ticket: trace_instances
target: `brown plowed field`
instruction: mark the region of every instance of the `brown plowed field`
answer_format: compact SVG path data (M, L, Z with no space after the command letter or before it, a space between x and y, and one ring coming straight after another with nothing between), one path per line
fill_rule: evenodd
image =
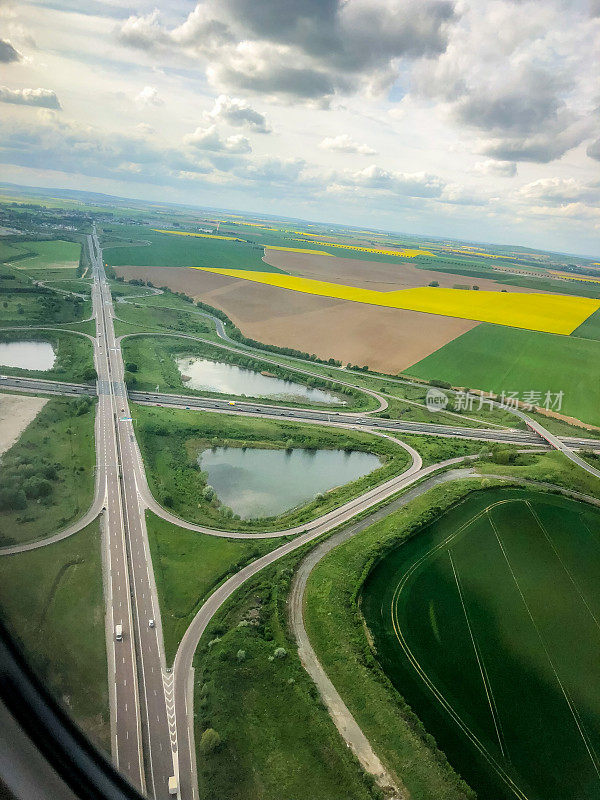
M289 291L187 268L170 267L124 266L115 268L118 275L127 279L138 278L151 281L155 286L165 285L175 291L180 291L224 311L245 335L265 343L296 348L325 358L334 357L345 363L367 364L374 369L389 372L397 372L408 367L476 325L471 321L366 305ZM354 265L362 263L343 258Z
M391 291L426 286L433 281L437 281L441 287L452 288L458 284L472 286L475 282L481 290L499 291L503 289L509 292L531 292L531 289L501 284L491 279L419 269L407 260L396 263L388 263L339 257L331 257L282 251L268 250L263 260L272 265L292 274L307 278L367 288L377 291Z

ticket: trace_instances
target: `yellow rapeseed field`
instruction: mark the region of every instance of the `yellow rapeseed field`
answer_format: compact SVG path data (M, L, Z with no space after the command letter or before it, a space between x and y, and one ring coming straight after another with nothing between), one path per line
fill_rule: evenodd
M179 235L184 236L190 236L194 237L216 239L222 240L237 241L246 241L238 237L200 233L195 233L189 232L168 230L158 229L152 229L153 231L162 233Z
M339 243L335 243L324 241L317 241L309 240L313 244L369 253L411 258L420 255L426 255L435 257L431 251L414 249L392 250L364 247ZM297 241L308 241L301 239L297 239Z
M256 223L241 221L237 221L231 224L242 225L251 227L255 227L270 231L275 231L279 230L278 228L270 227L264 224L260 223Z
M290 290L368 304L485 322L537 331L568 335L593 313L600 308L600 300L582 297L550 294L496 292L490 291L468 291L437 287L423 287L387 292L382 292L350 286L331 283L284 274L245 270L196 267L194 268Z
M324 251L309 249L296 248L286 247L274 245L264 245L266 249L271 250L275 250L291 252L303 253L316 254L334 257L333 255Z
M600 278L587 277L580 275L566 274L559 271L550 270L551 274L557 277L569 280L581 281L585 282L594 283L600 283Z

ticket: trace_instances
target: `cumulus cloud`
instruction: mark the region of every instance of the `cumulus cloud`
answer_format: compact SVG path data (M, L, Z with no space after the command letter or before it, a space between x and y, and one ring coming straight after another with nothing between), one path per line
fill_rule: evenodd
M166 184L175 182L180 170L206 175L212 171L212 166L184 150L155 144L147 139L143 133L127 134L101 131L88 125L62 121L54 112L39 112L43 115L34 123L26 125L4 122L0 123L0 158L4 163L36 169L45 170L49 169L92 177L110 178Z
M559 158L577 146L591 135L594 126L591 119L580 119L570 120L562 118L547 125L545 129L527 136L519 137L500 137L480 142L478 146L478 151L485 155L505 161L522 161L540 163L548 163Z
M466 187L459 184L447 184L443 189L439 198L441 202L451 205L474 206L484 206L489 202L487 197L477 193Z
M271 127L265 115L257 111L251 107L241 99L221 94L216 99L212 110L206 114L208 119L216 121L221 121L235 127L246 127L255 132L266 134L272 131Z
M443 103L458 126L478 130L484 137L478 151L498 160L547 163L564 155L591 135L591 109L596 101L593 81L589 80L590 66L600 43L600 28L589 21L574 4L563 3L507 2L483 0L475 3L468 0L463 5L464 13L460 25L453 28L450 44L439 58L418 64L412 77L412 91L415 95Z
M215 125L204 128L198 127L195 131L184 138L185 143L201 150L216 152L225 152L231 154L243 154L251 152L252 150L249 140L243 135L236 135L223 138L220 135Z
M436 198L441 195L444 187L444 181L437 176L424 172L408 173L386 170L374 164L361 170L337 174L331 182L338 186L351 186L382 191L393 194L412 197L431 198Z
M165 47L169 44L169 37L166 30L162 26L159 19L160 15L157 8L154 11L146 15L132 15L122 24L119 30L119 37L123 43L139 49L152 51Z
M145 86L134 99L135 104L140 108L151 107L156 107L164 105L164 101L161 97L156 87L150 86Z
M366 155L375 155L377 151L366 144L357 142L351 138L348 134L341 134L334 137L327 137L322 140L319 147L326 150L333 151Z
M0 102L21 105L33 106L43 108L58 110L61 108L60 104L55 92L52 90L40 88L34 89L11 89L2 85L0 88Z
M197 5L182 24L171 28L162 24L157 12L131 17L122 24L118 35L123 43L149 51L161 50L206 60L208 77L215 85L228 89L269 94L290 99L326 102L335 91L351 93L362 87L381 92L386 90L397 76L397 60L436 56L447 46L449 28L457 20L452 0L420 0L414 3L400 3L395 0L308 0L302 3L291 0L207 0Z
M486 159L486 160L475 163L474 172L484 176L514 177L517 173L517 164L513 161L502 161L491 159Z
M12 63L20 61L22 58L21 54L19 53L9 41L0 38L0 63Z
M298 158L292 158L286 159L266 157L262 157L252 161L246 161L235 167L232 171L236 177L252 181L257 181L272 184L282 184L291 185L297 188L297 183L306 165L305 160Z
M600 186L582 182L573 178L566 178L554 177L536 180L521 187L517 193L518 198L537 205L556 206L562 206L574 203L585 203L596 204L600 203Z
M588 156L596 160L600 160L600 138L593 142L588 145L586 152Z

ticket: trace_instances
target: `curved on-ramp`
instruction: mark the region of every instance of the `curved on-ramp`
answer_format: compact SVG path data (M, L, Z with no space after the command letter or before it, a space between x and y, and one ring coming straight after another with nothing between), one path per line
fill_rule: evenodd
M187 629L181 641L176 654L173 667L179 763L179 774L181 798L198 798L195 754L193 704L193 658L200 639L214 615L228 598L250 578L278 560L329 531L340 523L329 523L305 532L249 564L216 589L199 610ZM402 476L403 481L396 486L395 493L422 480L412 491L368 515L346 529L353 535L407 502L438 483L466 476L471 470L453 470L433 476L438 471L458 464L475 457L459 457L418 469L409 468Z

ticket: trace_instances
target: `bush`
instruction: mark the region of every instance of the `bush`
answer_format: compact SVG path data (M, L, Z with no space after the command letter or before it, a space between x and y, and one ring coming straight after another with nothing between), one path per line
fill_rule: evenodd
M238 662L241 662L245 661L246 657L246 651L242 649L241 649L237 651L236 657Z
M24 490L27 497L35 499L46 497L52 492L52 484L46 479L34 476L27 479L24 483Z
M212 728L208 728L202 734L200 742L200 749L203 754L209 754L215 751L221 745L221 738L217 731Z
M429 381L429 385L439 388L449 389L451 388L451 384L445 381L440 380L436 379L433 379Z
M279 647L275 649L274 654L273 654L275 658L282 659L286 657L287 653L286 649L282 647Z
M0 510L24 510L27 506L27 499L25 493L22 489L10 488L0 489Z

